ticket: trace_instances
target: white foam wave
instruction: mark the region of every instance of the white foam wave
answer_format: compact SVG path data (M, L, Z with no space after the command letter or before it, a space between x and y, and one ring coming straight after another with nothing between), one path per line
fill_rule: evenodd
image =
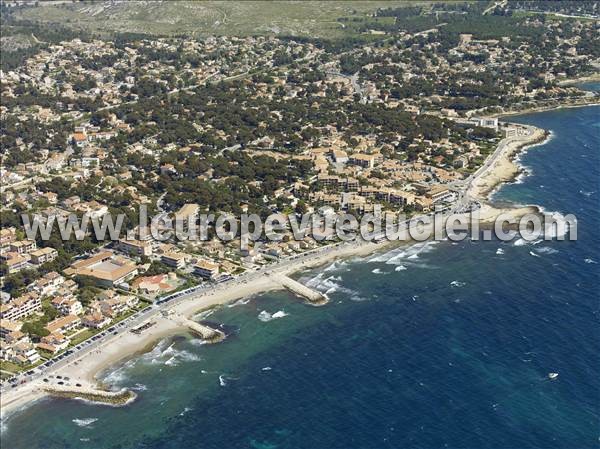
M130 368L134 366L138 359L131 359L122 365L118 368L106 374L103 378L104 383L111 385L121 385L125 383L128 379L127 373Z
M339 271L341 267L346 267L348 263L347 261L334 261L333 263L324 269L323 270L324 272Z
M398 265L395 269L396 272L403 271L407 270L407 268L403 265Z
M216 308L211 308L211 309L204 311L201 312L193 316L192 319L195 321L201 320L205 319L213 314L216 310Z
M540 255L532 251L529 251L529 254L535 257L539 257L537 258L541 257Z
M223 387L227 385L226 379L224 375L219 375L219 383L221 387Z
M504 254L504 250L502 248L498 248L496 251L497 256L498 255L502 255Z
M555 254L559 252L557 249L546 246L536 249L537 254L538 253L547 254Z
M594 259L588 258L584 259L584 261L586 264L597 264L597 263Z
M381 269L377 268L371 271L373 272L371 273L376 274L388 274L384 272Z
M142 357L143 360L152 364L171 366L177 366L183 362L192 362L201 360L200 356L186 350L180 350L175 348L175 342L172 342L165 348L168 342L166 340L158 344L153 350Z
M526 240L523 238L518 238L518 239L514 241L513 245L516 246L534 245L538 244L543 240L539 239L530 241L531 240Z
M464 286L467 284L464 282L462 282L454 280L455 281L450 282L450 285L453 287L457 287L459 288Z
M366 300L360 296L359 293L349 288L343 286L338 282L341 281L341 277L332 276L326 277L323 272L322 272L306 282L306 285L311 288L315 289L327 295L337 292L344 294L350 299L356 301Z
M250 302L250 298L246 299L241 299L231 304L227 305L228 308L230 308L242 305L246 305Z
M74 419L71 421L77 425L77 426L82 427L87 427L94 423L94 422L98 421L98 418L83 418L81 419Z
M289 315L285 311L281 310L276 312L272 314L264 310L259 313L258 318L259 320L263 322L267 322L271 321L275 319L282 318Z
M587 191L579 190L579 193L587 197L589 197L596 193L595 191Z
M432 251L439 242L431 240L432 241L420 242L416 243L407 247L397 248L383 254L380 254L368 260L368 262L377 262L395 265L402 264L404 259L410 259L412 260L417 259L420 254L424 254Z
M191 408L187 407L186 406L180 414L178 415L183 416L187 413L193 409Z
M546 240L563 237L569 232L570 228L570 224L567 220L564 214L556 211L548 211L542 206L538 206L541 212L547 217L545 223L550 229L544 229L544 237ZM578 221L574 218L574 225L575 227ZM553 222L555 225L550 226Z
M175 366L179 365L179 364L174 356L164 362L165 365L170 366Z
M264 367L260 370L265 371L270 371L272 368L268 366L266 367Z

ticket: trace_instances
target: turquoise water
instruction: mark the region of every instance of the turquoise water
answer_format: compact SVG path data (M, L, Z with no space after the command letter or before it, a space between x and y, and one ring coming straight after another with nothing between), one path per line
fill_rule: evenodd
M311 308L287 293L270 293L219 310L205 319L224 324L230 338L218 345L200 345L182 337L162 342L150 353L129 362L107 375L110 384L137 389L140 398L125 408L102 407L71 400L44 400L10 418L2 435L2 449L67 448L311 448L597 448L599 443L600 381L599 321L600 249L596 239L600 223L600 107L585 107L510 118L553 130L552 140L527 152L521 159L532 173L517 184L503 186L494 200L541 205L547 210L578 215L578 241L432 243L424 243L334 265L302 274L302 280L327 292L333 301L325 307ZM268 322L257 319L261 311L283 311L288 315ZM555 381L548 380L548 372L560 373Z

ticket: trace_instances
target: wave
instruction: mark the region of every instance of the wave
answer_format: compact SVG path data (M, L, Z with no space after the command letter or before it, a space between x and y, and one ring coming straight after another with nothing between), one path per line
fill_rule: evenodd
M272 370L272 368L268 366L266 367L264 367L260 370L263 371L268 371Z
M259 313L258 318L260 321L264 322L268 322L273 320L276 319L282 318L289 315L289 314L282 310L276 312L272 314L264 310Z
M251 298L246 298L248 299L240 299L231 304L227 305L228 308L231 308L242 305L246 305L250 302Z
M224 374L220 374L222 375L219 375L219 383L221 387L224 387L229 383L226 381L231 380L236 380L237 378L232 377L228 377Z
M536 206L542 214L552 219L546 218L545 223L546 227L554 222L555 226L550 227L549 232L546 233L546 229L543 230L543 236L545 240L551 240L551 239L564 237L570 230L570 224L563 213L556 211L548 211L542 206ZM577 224L577 219L574 219L574 226L578 225Z
M407 268L403 265L398 265L395 269L396 272L403 271L407 270Z
M455 281L450 282L450 285L453 287L457 287L459 288L464 286L467 284L464 282L462 282L454 280Z
M536 249L536 253L549 254L555 254L559 252L557 249L546 246L544 247L543 247Z
M343 267L347 267L348 263L347 261L334 261L332 264L322 270L324 272L338 271Z
M587 191L579 190L579 193L587 197L589 197L597 192L593 191Z
M531 240L526 240L523 238L518 238L518 239L514 241L513 245L516 246L534 245L538 244L543 240L539 239L530 241Z
M596 264L599 263L594 260L595 259L588 258L584 259L584 261L586 264Z
M145 385L140 383L136 383L135 386L131 387L130 386L130 390L137 391L145 391L149 388Z
M179 416L183 416L190 411L194 410L193 409L188 407L184 407L183 411L179 414Z
M193 316L192 319L195 321L199 321L205 319L210 316L215 312L217 308L215 307L212 308L201 312Z
M98 421L98 418L83 418L81 419L74 419L71 421L77 425L77 426L82 427L87 427L94 423L94 422Z
M103 376L103 382L110 385L123 385L128 379L127 371L131 368L137 363L138 359L131 359L116 369L109 372Z
M186 350L180 350L175 348L175 342L168 343L167 339L157 345L153 350L142 357L143 360L152 364L163 364L167 366L177 366L183 362L193 362L202 360L200 356ZM168 344L168 347L164 347Z
M380 269L379 268L375 268L372 272L374 274L389 274L385 272L384 272Z
M504 250L502 248L498 248L496 251L497 256L498 255L502 255L504 254Z
M368 263L377 262L395 265L403 263L403 259L417 259L419 255L427 253L433 250L435 245L439 243L438 241L430 240L428 241L416 243L407 247L396 248L383 254L380 254L368 260Z
M401 265L408 264L407 267L413 266L419 268L432 268L423 261L419 260L424 255L432 252L435 248L440 242L431 240L432 241L423 242L413 245L404 255L404 257L398 257L389 261L388 264Z
M529 254L535 257L539 257L537 258L541 257L540 255L535 253L536 252L530 251L529 250Z
M325 274L322 272L305 282L306 286L317 290L327 295L337 292L344 294L351 300L356 301L364 301L366 298L361 297L359 293L349 288L342 286L340 282L343 279L339 276L331 276L325 277Z

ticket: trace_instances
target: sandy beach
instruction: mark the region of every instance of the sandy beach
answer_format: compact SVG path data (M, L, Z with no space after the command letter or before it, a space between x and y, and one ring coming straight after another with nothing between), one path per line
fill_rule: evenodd
M191 299L182 302L168 309L173 315L159 314L151 320L156 324L140 334L125 332L108 339L105 343L66 366L53 371L51 383L45 383L40 380L28 383L3 393L0 398L1 416L4 418L35 401L49 395L45 390L52 387L52 382L56 383L56 376L68 377L71 384L80 383L82 393L104 387L98 380L105 371L113 368L117 365L148 351L162 339L180 334L188 334L189 330L173 317L180 316L190 318L203 311L229 303L239 299L282 288L272 277L263 275L250 281L236 281L229 284L221 284L208 292L196 295ZM317 254L307 260L300 260L281 268L274 268L271 274L288 274L326 264L336 259L369 254L383 247L383 244L362 242L353 244L340 245L325 252Z

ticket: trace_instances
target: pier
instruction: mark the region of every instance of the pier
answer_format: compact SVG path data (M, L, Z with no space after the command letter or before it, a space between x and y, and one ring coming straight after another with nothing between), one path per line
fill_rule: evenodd
M171 315L170 318L174 321L181 325L186 327L192 332L197 335L202 339L207 341L211 343L216 343L221 341L225 339L225 334L221 331L199 323L180 315Z
M79 387L75 386L70 386L52 385L43 387L43 391L53 396L58 397L77 399L77 398L87 400L93 402L107 404L116 406L121 405L125 405L137 398L134 392L125 389L118 391L109 391L87 386L83 386Z
M306 299L313 305L323 305L327 303L328 299L325 295L306 286L295 280L288 277L284 275L278 275L273 278L284 287L293 293Z

